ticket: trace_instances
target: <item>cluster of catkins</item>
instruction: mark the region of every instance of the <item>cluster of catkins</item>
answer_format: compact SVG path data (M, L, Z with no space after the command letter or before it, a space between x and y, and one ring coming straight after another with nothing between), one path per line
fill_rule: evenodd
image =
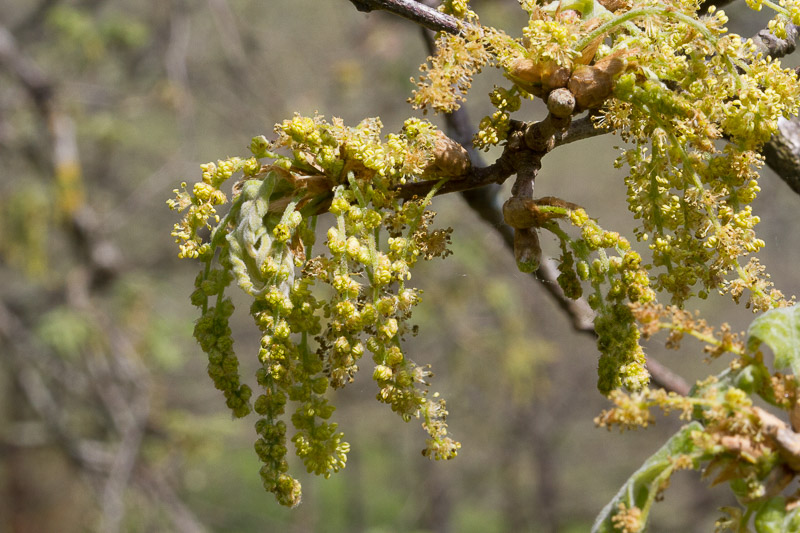
M402 339L416 331L409 323L412 309L420 300L420 292L408 284L416 261L447 255L450 230L430 229L434 213L427 208L435 189L425 198L402 198L399 187L414 180L444 178L469 167L467 155L426 121L408 120L401 133L381 139L379 120L366 120L353 129L340 122L297 116L276 126L277 140L272 143L259 136L251 143L252 158L233 158L204 166L203 178L188 191L185 184L169 205L186 213L173 232L181 247L181 256L200 259L203 265L192 300L203 312L194 333L209 358L209 374L237 418L254 411L258 415L256 451L263 464L261 472L264 485L283 505L297 505L301 492L299 482L288 473L286 405L293 405L291 442L307 470L326 477L344 467L349 446L330 418L334 410L325 393L352 382L366 352L372 355L378 400L387 404L405 420L418 418L429 435L423 454L440 460L454 457L461 445L447 435L445 400L428 393L430 367L417 365L403 351ZM256 393L241 380L228 322L234 308L223 292L233 280L251 299L250 313L261 333ZM243 177L234 185L230 211L221 219L216 208L229 200L220 187L238 171ZM323 244L315 251L317 217L332 221Z

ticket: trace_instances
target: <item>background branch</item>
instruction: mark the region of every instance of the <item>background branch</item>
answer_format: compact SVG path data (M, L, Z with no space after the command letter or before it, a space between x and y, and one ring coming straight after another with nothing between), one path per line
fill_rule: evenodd
M14 305L0 299L0 360L6 367L16 389L46 430L47 444L56 446L93 490L100 509L98 531L113 533L123 528L128 492L132 486L167 514L177 532L196 533L203 531L203 527L164 480L155 480L141 454L150 419L150 376L129 333L120 329L99 306L99 292L116 279L121 270L121 252L105 235L95 212L84 200L81 187L83 178L74 120L62 109L57 84L22 48L8 29L0 24L0 68L12 74L34 105L40 123L50 136L43 135L48 169L46 174L62 191L57 222L65 235L64 268L69 270L64 284L54 290L40 290L35 299L49 310L63 307L91 322L98 332L75 359L64 358L32 340L37 338L36 328L41 325L40 309L21 304ZM47 10L54 2L43 1L38 8ZM105 430L94 434L93 423ZM83 424L74 423L78 411ZM158 486L158 494L151 494L151 486ZM26 300L34 295L25 293Z

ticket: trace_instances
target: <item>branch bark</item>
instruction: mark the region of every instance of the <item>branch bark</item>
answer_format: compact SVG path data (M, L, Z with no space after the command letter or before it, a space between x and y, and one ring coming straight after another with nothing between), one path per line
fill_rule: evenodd
M763 148L763 155L768 166L795 192L800 194L800 120L796 117L791 120L779 120L778 127L780 134L774 136Z
M787 37L783 39L778 38L767 29L760 30L752 39L756 46L758 52L766 56L774 58L781 58L794 52L796 48L796 40L798 36L799 27L793 24L787 24L786 29Z
M781 119L778 123L779 132L772 137L768 143L764 145L762 151L766 164L795 192L800 194L800 120L797 116L790 119ZM800 31L800 27L792 24L786 24L787 37L783 39L778 38L765 29L760 31L752 38L761 54L775 58L783 57L794 52L796 48L796 40Z
M434 31L443 31L454 34L459 34L465 23L452 16L446 14L415 0L350 0L355 6L358 11L369 12L376 10L383 10L405 18L421 26Z

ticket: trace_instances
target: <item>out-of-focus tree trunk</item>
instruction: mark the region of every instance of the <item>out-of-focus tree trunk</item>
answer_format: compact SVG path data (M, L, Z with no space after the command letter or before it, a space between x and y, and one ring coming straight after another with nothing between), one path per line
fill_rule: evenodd
M560 529L558 474L554 445L550 436L553 432L549 422L546 409L535 399L528 405L513 406L513 411L509 416L509 432L506 441L512 444L502 458L505 478L503 500L504 521L506 525L506 531L515 533L533 531L551 533L557 533ZM519 468L525 462L520 459L526 455L531 457L531 469Z
M0 533L38 533L54 531L66 533L86 531L90 525L92 502L80 497L86 493L82 478L78 477L74 469L65 459L58 449L44 441L43 428L36 422L26 418L27 410L20 404L21 392L11 383L3 383L2 389L6 393L0 406L5 415L6 426L3 431L3 440L0 444L0 455L2 459L0 470Z
M424 481L421 487L423 506L419 524L419 528L436 533L450 533L452 529L452 517L453 505L451 492L442 465L435 464L433 465L425 464L422 477Z

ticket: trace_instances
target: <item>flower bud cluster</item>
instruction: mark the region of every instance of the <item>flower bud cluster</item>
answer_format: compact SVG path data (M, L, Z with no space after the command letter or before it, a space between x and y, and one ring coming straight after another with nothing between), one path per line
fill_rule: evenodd
M447 256L450 230L430 230L433 214L427 207L434 192L424 199L404 201L395 197L395 189L411 179L447 178L467 173L472 165L464 150L425 121L409 118L401 132L381 141L379 119L367 119L354 128L345 127L341 121L297 116L277 126L278 139L272 143L259 136L251 142L252 159L235 158L203 167L203 180L179 194L171 206L189 210L181 226L181 256L199 258L204 265L191 300L204 311L194 333L209 358L209 373L237 417L254 410L258 416L255 450L263 464L260 472L264 487L282 504L292 506L300 502L301 486L289 472L287 438L309 472L327 477L345 466L350 447L331 418L334 408L325 396L329 388L339 389L352 381L365 351L372 351L379 398L406 419L420 418L429 435L427 454L434 458L452 458L460 446L447 435L443 400L427 398L429 367L417 365L402 353L402 338L416 329L408 324L414 306L420 302L420 292L407 285L417 259ZM250 312L261 334L256 380L260 390L251 405L251 388L241 383L228 321L234 307L223 292L233 279L251 299ZM326 208L334 218L320 255L309 257L315 237L316 215ZM219 187L239 170L244 178L233 186L233 202L224 220L213 209L227 200ZM211 237L204 242L197 233L202 226L211 228ZM271 151L285 149L293 155L283 157ZM261 166L260 158L274 159L274 163ZM295 432L288 436L287 416ZM315 285L326 285L330 290L315 290ZM209 307L210 297L216 297L217 305Z
M203 259L214 251L210 243L204 242L198 231L218 225L220 220L215 207L227 203L227 196L219 189L233 174L240 171L246 175L254 175L260 167L255 158L244 159L237 157L227 159L202 165L202 181L195 183L189 192L185 182L181 184L181 189L174 189L175 198L167 201L168 207L179 212L186 211L181 221L175 224L172 233L179 245L179 257L185 258Z
M780 457L785 456L777 439L764 437L787 429L787 424L774 415L753 405L752 399L745 390L738 387L741 375L753 370L753 364L734 371L728 370L697 384L689 397L658 389L645 388L630 394L617 389L609 396L615 407L604 411L595 420L596 425L610 429L615 426L622 430L648 426L656 421L650 411L655 407L666 413L679 411L683 420L693 418L701 422L690 435L693 461L681 460L682 468L699 468L702 460L705 465L705 472L719 475L715 482L730 481L729 472L736 472L731 488L744 500L763 498L773 481L767 474L780 465ZM769 373L761 363L754 363L767 377Z
M617 233L604 230L581 209L574 209L569 214L570 221L581 230L581 238L571 239L564 233L556 233L561 239L562 254L558 281L567 296L577 297L582 294L581 282L588 282L594 291L588 297L588 302L596 314L594 326L598 337L597 345L600 352L598 388L602 393L607 394L621 386L637 391L649 383L649 374L645 367L645 355L639 343L640 334L630 306L643 304L654 301L656 295L649 284L649 277L643 268L640 255L631 248L629 242ZM615 255L609 255L606 251L612 251Z
M417 86L413 96L409 101L417 108L433 107L437 111L450 112L459 108L471 86L473 76L480 71L488 63L494 59L491 49L493 37L499 37L501 41L511 39L495 28L473 25L465 27L461 35L453 35L442 32L437 40L436 46L437 54L428 58L428 63L421 65L420 70L423 75L418 79L411 79Z
M464 99L471 75L487 63L501 68L512 84L510 88L496 87L489 95L495 111L482 119L475 146L486 148L506 140L512 113L518 109L521 97L547 99L557 91L567 91L575 100L572 114L588 108L601 110L600 124L616 131L633 147L625 149L618 163L630 166L627 183L629 207L640 222L636 237L649 241L652 257L645 266L652 267L656 290L667 291L678 306L694 295L706 296L712 289L738 295L742 286L751 292L748 304L757 310L780 304L762 278L743 275L743 257L756 252L765 245L753 230L758 221L749 206L759 190L756 171L761 165L760 148L777 129L777 120L797 113L800 102L800 85L795 74L748 41L727 32L724 12L710 9L707 16L699 17L696 3L612 2L567 8L556 3L521 2L529 17L519 40L497 30L443 37L445 43L425 67L413 102L418 106L451 111ZM770 27L782 35L787 20L800 19L800 2L774 4L751 2L753 9L767 5L778 13ZM529 270L535 263L526 254L522 263Z
M642 225L637 229L637 238L649 241L655 268L655 288L671 293L673 304L682 304L700 286L699 295L704 296L712 290L726 291L743 286L741 257L757 252L765 244L752 230L758 221L750 206L759 190L757 169L763 164L756 150L775 132L778 117L797 113L800 92L794 72L781 68L777 61L756 57L754 48L734 35L696 40L698 53L687 54L685 49L668 47L666 33L637 36L641 50L648 50L645 61L656 77L639 85L626 74L615 89L616 99L607 106L604 120L635 145L623 153L618 163L631 167L627 179L629 207ZM751 294L750 305L765 310L776 303L763 288L764 280L753 278L744 283ZM715 34L720 32L720 20L717 14L704 21ZM721 148L714 142L724 137L729 141ZM655 79L676 81L669 88ZM675 27L688 35L692 28Z
M233 341L228 321L234 310L234 306L229 299L224 299L215 306L208 309L195 324L194 335L203 350L209 356L208 373L216 388L223 392L228 406L235 417L242 418L251 412L249 401L253 391L248 385L240 383L240 376L238 371L239 363L233 349Z
M490 100L496 111L491 115L484 117L479 124L479 129L475 136L474 145L478 148L486 150L490 147L498 144L502 141L506 140L510 129L510 121L511 113L516 112L521 106L521 100L518 89L515 86L510 89L495 86L494 90L490 94Z
M335 190L331 211L336 215L336 225L328 230L327 239L330 260L317 263L315 277L331 285L336 294L324 305L324 314L329 318L327 327L320 339L321 353L332 387L339 388L352 381L362 354L369 349L376 364L372 375L379 387L378 400L389 405L405 420L420 418L427 420L424 424L430 435L429 445L451 450L449 454L430 451L433 456L439 458L455 456L455 443L445 447L445 410L430 410L426 387L430 371L407 358L400 347L404 335L412 330L407 323L413 307L420 301L419 291L405 285L411 277L410 272L420 256L428 259L446 254L445 246L449 232L427 230L433 214L425 209L428 200L418 201L392 202L393 210L386 213L374 209L374 188L351 179L350 187L339 186ZM380 239L376 238L376 229L383 225L389 230L385 251L379 249Z

